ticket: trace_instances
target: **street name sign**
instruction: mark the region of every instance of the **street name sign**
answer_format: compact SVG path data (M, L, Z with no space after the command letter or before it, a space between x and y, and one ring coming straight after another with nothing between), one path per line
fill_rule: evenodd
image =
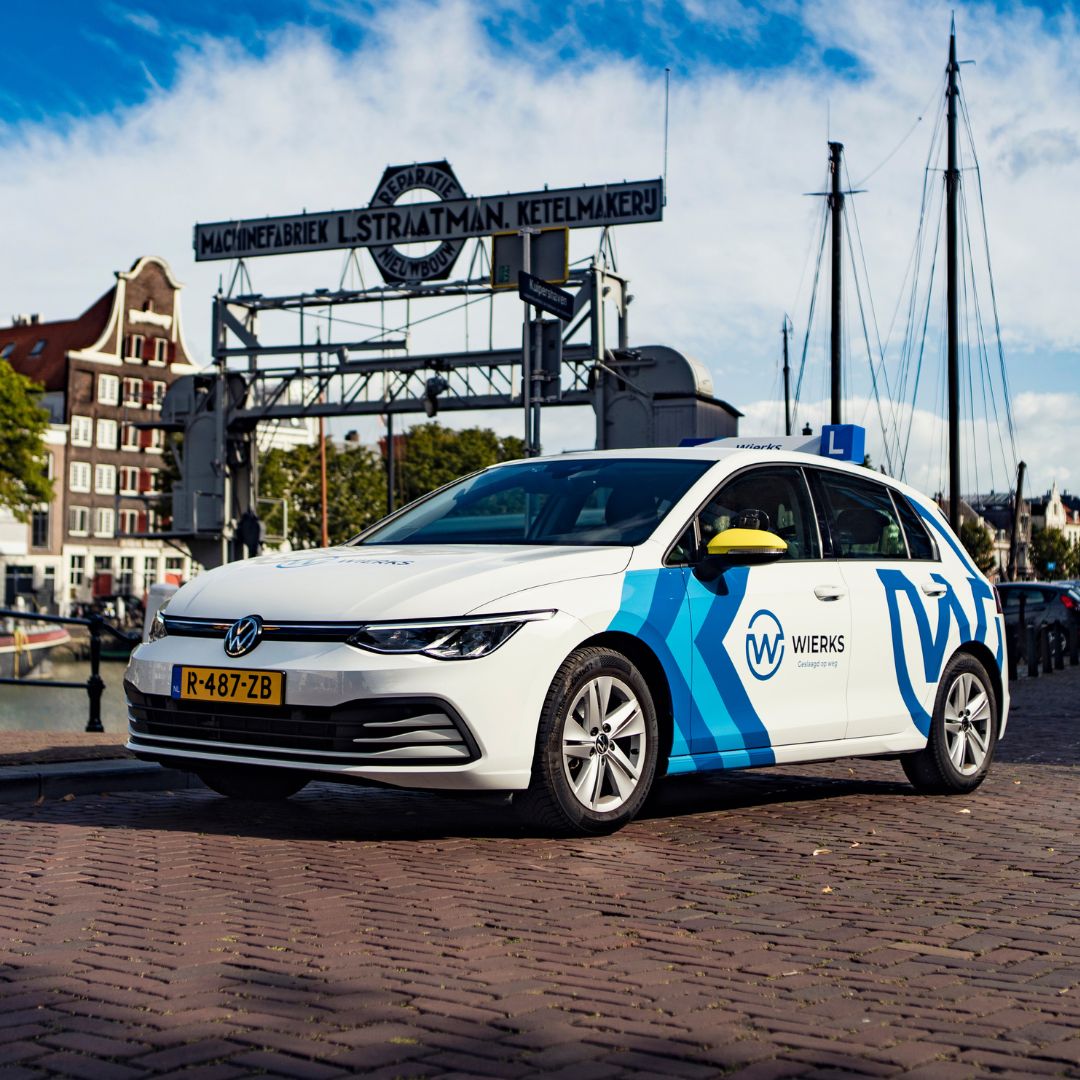
M574 303L574 294L547 283L543 279L523 271L518 272L518 292L521 299L565 321L569 321L573 317Z

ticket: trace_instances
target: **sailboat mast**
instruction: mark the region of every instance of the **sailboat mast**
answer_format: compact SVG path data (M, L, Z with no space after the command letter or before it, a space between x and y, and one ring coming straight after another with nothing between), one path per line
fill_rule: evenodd
M948 154L946 176L947 256L947 343L949 502L949 522L955 533L960 531L960 455L959 432L960 389L959 382L958 201L960 174L957 162L957 99L958 95L955 26L953 21L950 32L947 99Z
M789 437L792 433L791 403L790 396L789 334L789 319L785 314L782 333L783 343L783 375L785 418L785 434Z
M830 157L831 190L829 196L829 205L831 213L831 324L830 350L831 372L830 382L831 392L831 424L841 424L841 401L842 389L841 366L842 326L842 239L844 195L841 189L841 157L844 144L830 141L828 145Z

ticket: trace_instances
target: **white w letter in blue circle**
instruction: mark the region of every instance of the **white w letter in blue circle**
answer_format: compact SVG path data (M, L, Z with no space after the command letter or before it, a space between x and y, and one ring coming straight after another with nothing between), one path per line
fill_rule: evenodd
M775 674L781 664L785 650L785 641L783 629L776 615L766 609L760 609L752 617L747 628L746 643L746 657L748 666L752 675L759 680L767 680Z

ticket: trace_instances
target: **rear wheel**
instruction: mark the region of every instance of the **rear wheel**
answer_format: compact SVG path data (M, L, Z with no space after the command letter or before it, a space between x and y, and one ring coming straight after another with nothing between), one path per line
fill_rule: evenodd
M204 784L219 794L230 798L254 801L279 801L289 798L306 786L308 779L302 775L285 770L252 766L238 766L225 768L201 768L195 771Z
M959 794L972 791L980 785L988 772L997 742L998 711L993 682L982 664L970 654L959 654L950 661L940 681L926 749L901 759L905 774L918 791L928 794Z
M530 788L515 799L528 821L548 831L589 835L613 831L634 818L649 793L655 774L658 751L658 729L654 705L647 684L637 668L624 655L606 648L586 647L575 651L563 664L552 683L540 719Z

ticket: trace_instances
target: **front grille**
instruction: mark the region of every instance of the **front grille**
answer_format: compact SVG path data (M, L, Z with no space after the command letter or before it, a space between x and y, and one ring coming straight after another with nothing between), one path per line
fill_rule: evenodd
M363 627L364 623L267 621L262 624L261 640L302 641L323 641L342 642L347 641ZM236 620L225 620L172 616L165 614L163 618L168 636L204 637L223 640L227 632Z
M306 762L314 764L419 766L465 764L479 757L478 749L464 723L447 703L436 698L402 698L352 701L329 707L287 705L267 707L241 704L175 700L168 696L143 694L125 680L132 747L144 750L196 750L200 753Z

